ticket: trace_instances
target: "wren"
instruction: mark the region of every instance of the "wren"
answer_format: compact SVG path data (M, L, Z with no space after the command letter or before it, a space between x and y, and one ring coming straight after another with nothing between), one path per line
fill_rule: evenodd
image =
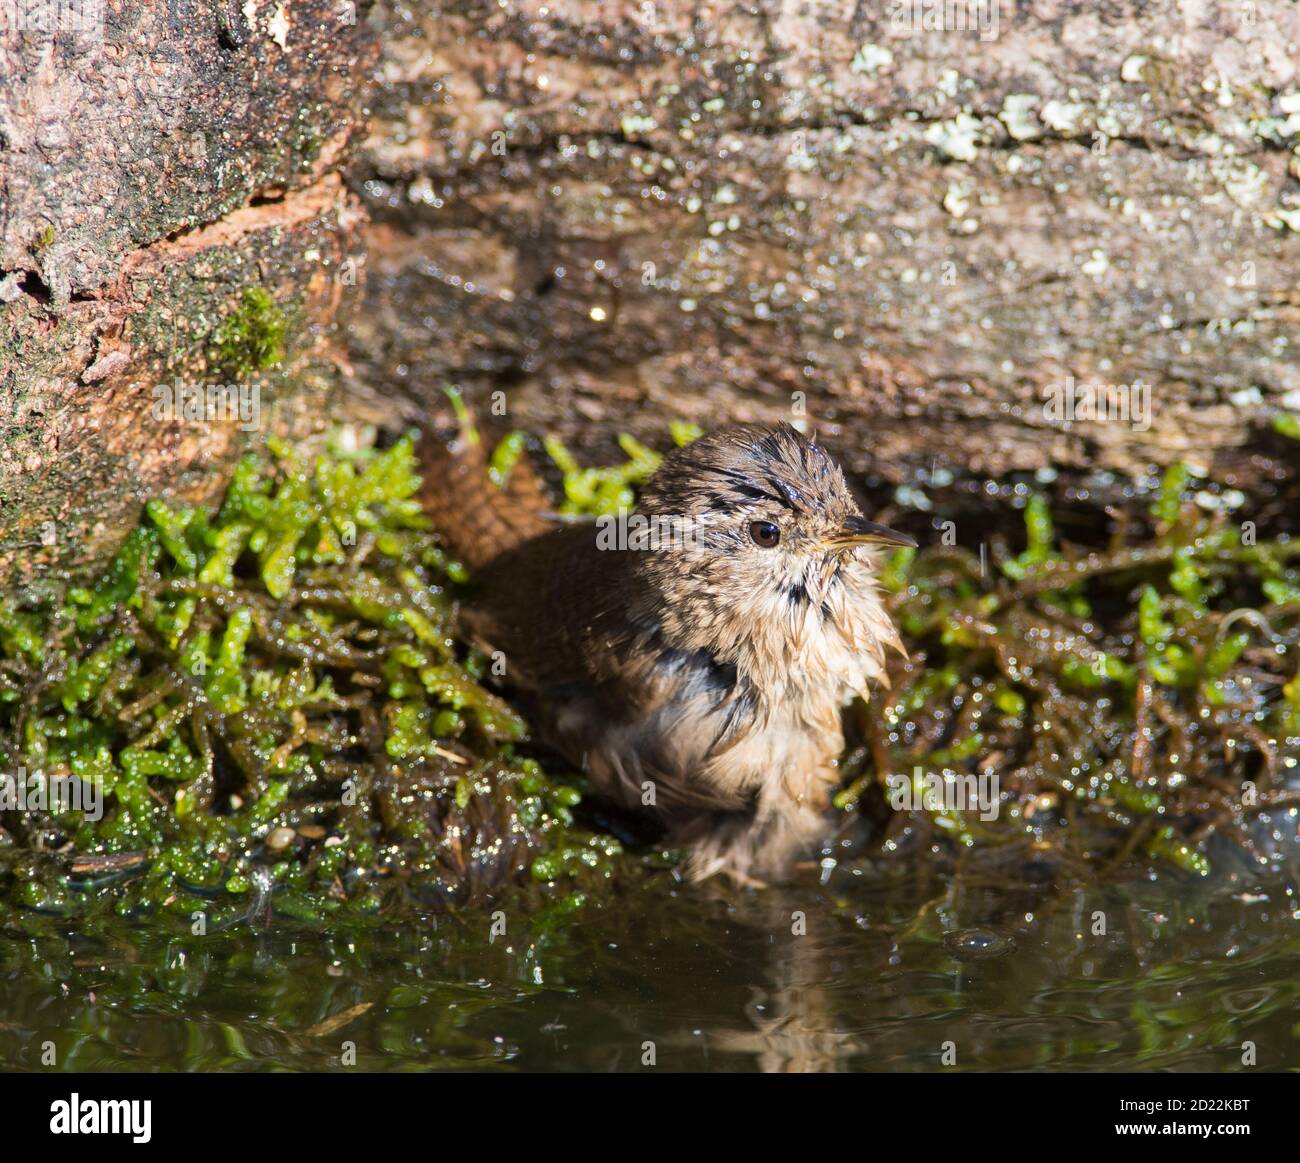
M709 433L666 455L622 529L600 523L561 523L548 513L544 490L525 462L515 467L504 489L492 485L476 434L464 430L449 443L436 433L425 438L426 510L473 573L474 593L461 618L475 644L504 656L507 681L525 700L544 741L584 770L602 792L628 807L654 813L667 827L670 841L688 848L687 877L698 881L722 873L743 884L759 884L786 874L794 858L822 837L844 741L841 718L845 704L885 679L886 649L903 650L874 581L882 546L915 545L911 538L864 518L839 467L818 443L787 424L737 426Z

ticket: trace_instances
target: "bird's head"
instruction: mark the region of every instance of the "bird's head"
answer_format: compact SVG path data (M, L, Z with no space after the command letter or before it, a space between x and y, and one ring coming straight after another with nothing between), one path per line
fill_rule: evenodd
M659 537L639 559L637 569L661 604L659 617L674 642L708 650L732 662L756 646L770 668L795 660L806 648L830 658L833 645L880 654L881 643L896 643L895 632L881 609L872 580L881 547L914 546L914 540L864 517L839 468L820 445L787 424L738 426L712 432L669 454L644 489L638 511L656 531L678 531L679 537Z

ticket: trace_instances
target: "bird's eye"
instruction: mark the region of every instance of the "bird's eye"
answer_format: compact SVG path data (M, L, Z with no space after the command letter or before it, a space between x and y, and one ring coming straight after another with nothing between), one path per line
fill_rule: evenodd
M780 539L780 531L778 526L774 523L766 521L755 521L750 523L749 528L750 535L755 544L763 548L770 548L776 546Z

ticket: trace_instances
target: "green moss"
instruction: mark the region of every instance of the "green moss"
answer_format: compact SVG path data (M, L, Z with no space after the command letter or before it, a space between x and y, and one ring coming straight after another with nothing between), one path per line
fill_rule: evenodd
M627 457L625 463L618 466L595 468L581 467L558 438L548 437L544 442L545 451L562 472L564 499L559 511L568 514L604 515L630 510L635 504L635 487L645 482L658 466L661 457L625 434L618 439Z
M8 812L0 821L18 851L64 852L40 874L0 873L10 902L39 908L74 908L103 889L122 909L214 913L234 922L261 892L320 917L373 910L392 891L471 899L525 878L541 883L607 873L618 844L574 829L575 788L520 752L528 726L483 683L485 660L457 644L454 595L466 571L444 551L420 511L411 437L381 452L334 450L308 466L280 444L241 461L217 513L153 502L97 584L70 589L62 603L32 598L0 606L0 760L10 769L79 775L105 796L102 820L56 811ZM864 742L844 756L845 784L835 803L877 820L886 849L920 852L1025 841L1091 864L1141 853L1198 874L1208 870L1207 834L1248 836L1251 813L1285 798L1285 772L1300 759L1300 541L1246 542L1223 514L1205 515L1189 502L1191 472L1171 469L1147 515L1125 524L1129 540L1089 554L1059 541L1047 497L1027 504L1022 545L992 544L992 571L975 554L950 545L899 551L886 561L880 580L912 656L860 718ZM585 468L556 440L544 444L562 475L565 511L595 515L632 502L660 455L627 436L621 465ZM954 777L997 772L1003 799L995 821L961 810L881 812L885 776L918 770ZM500 484L518 464L524 438L511 435L490 458ZM93 872L128 854L134 871L110 880ZM912 827L934 844L896 845L899 829ZM1258 797L1228 794L1251 783Z
M983 837L999 844L1018 837L1087 864L1141 853L1203 876L1210 870L1207 839L1213 832L1250 846L1254 812L1291 802L1286 773L1300 763L1300 733L1294 707L1300 646L1300 605L1296 604L1300 542L1291 536L1257 543L1221 513L1207 515L1188 502L1193 473L1181 463L1168 470L1145 521L1130 514L1127 540L1090 553L1058 543L1047 498L1034 498L1025 509L1025 549L1014 556L1001 540L992 549L1004 579L986 575L978 556L954 546L898 554L881 576L914 661L895 670L875 748L848 757L849 785L836 802L845 809L866 800L887 773L921 768L954 776L996 771L1003 797L997 825ZM950 822L920 814L921 832L951 830ZM889 821L891 835L906 822Z
M1300 440L1300 415L1288 412L1277 415L1274 419L1273 424L1276 431L1281 434L1290 438Z
M334 453L304 465L285 446L241 460L219 512L175 508L155 499L97 584L71 589L62 603L11 602L0 611L0 759L7 769L76 774L103 793L103 817L34 809L0 816L18 850L59 850L67 856L35 889L30 878L0 877L11 903L66 899L78 908L95 896L75 867L97 869L131 853L134 873L102 889L123 909L238 916L251 887L270 874L270 891L322 916L372 908L378 886L455 899L481 895L523 878L536 860L540 879L591 869L618 847L572 830L576 791L515 751L527 728L516 713L472 677L454 635L452 585L464 572L441 548L419 508L411 437L382 452Z
M284 360L284 343L288 327L286 317L265 287L253 286L243 290L238 306L214 330L207 341L210 367L237 382L277 365Z

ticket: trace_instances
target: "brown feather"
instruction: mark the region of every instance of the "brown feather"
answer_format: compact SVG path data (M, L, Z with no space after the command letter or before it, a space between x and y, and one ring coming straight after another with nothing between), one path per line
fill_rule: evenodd
M434 525L468 567L474 571L550 527L543 516L544 496L530 465L524 459L514 467L507 490L499 489L491 479L482 442L468 428L449 439L445 433L430 430L422 439L419 450L425 483L420 500Z

